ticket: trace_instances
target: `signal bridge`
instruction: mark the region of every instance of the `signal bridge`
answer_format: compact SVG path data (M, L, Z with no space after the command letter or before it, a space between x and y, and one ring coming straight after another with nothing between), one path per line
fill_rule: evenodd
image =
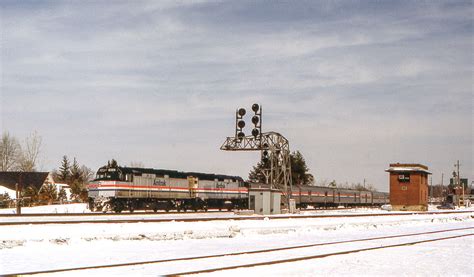
M255 126L250 136L245 136L242 130L245 125L243 118L246 112L245 109L238 109L236 112L236 131L234 137L227 137L220 149L226 151L261 151L261 160L264 166L264 174L266 178L266 182L272 188L281 190L285 199L284 203L289 203L290 193L292 185L289 141L283 136L276 132L261 132L261 126L262 109L258 104L254 104L251 109L256 113L252 118L252 122Z

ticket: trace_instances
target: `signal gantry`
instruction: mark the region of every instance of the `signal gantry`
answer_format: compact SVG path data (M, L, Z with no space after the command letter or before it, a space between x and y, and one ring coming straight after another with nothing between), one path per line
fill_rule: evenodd
M236 109L235 132L235 137L227 137L220 149L226 151L260 151L261 155L261 161L264 166L264 174L266 178L266 182L272 188L281 190L285 199L284 203L288 203L291 196L290 192L292 187L291 168L290 152L289 141L282 135L274 131L262 133L262 107L258 104L252 104L252 110L254 113L251 119L253 126L251 135L245 136L244 129L246 125L244 118L247 111L243 108Z

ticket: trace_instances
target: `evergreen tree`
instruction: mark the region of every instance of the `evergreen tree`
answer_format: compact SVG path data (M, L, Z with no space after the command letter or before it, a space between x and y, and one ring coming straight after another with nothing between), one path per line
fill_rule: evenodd
M57 197L58 201L60 201L61 204L65 202L66 200L67 202L67 194L64 188L61 188L59 192Z
M59 169L58 177L59 181L66 183L69 183L70 179L71 173L70 163L67 156L65 155L64 154L63 159L61 165Z
M70 169L70 173L71 183L78 182L78 183L82 183L83 181L82 177L81 169L75 157L74 156L73 163Z
M270 167L270 163L268 160L264 162L262 161L258 162L249 173L248 179L250 182L257 183L261 183L265 184L267 183L267 179L266 174L267 176L269 172L268 170Z
M308 185L313 184L314 180L314 178L312 174L308 173L309 169L306 164L305 160L301 153L298 151L291 153L290 157L291 161L291 167L292 179L293 185Z
M313 184L314 180L313 175L309 173L309 170L306 164L305 160L300 152L297 151L290 154L291 167L292 179L293 185L309 185ZM248 178L250 182L261 183L267 183L266 175L268 175L270 167L270 161L260 161L257 165L253 167L249 174Z
M2 193L4 194L0 194L0 207L3 208L8 208L12 202L12 201L8 193L6 192Z
M57 198L57 190L55 185L51 184L46 184L42 186L39 192L39 199L48 203L48 205L52 204Z
M81 194L84 189L84 185L77 180L75 180L70 184L71 192L71 199L75 201L80 201L81 197Z
M37 189L36 188L32 186L28 186L22 191L21 195L24 200L24 204L27 206L31 206L32 203L36 203L38 201L38 197L39 193Z

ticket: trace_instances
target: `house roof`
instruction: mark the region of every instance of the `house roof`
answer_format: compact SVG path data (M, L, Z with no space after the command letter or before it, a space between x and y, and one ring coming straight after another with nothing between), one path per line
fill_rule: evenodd
M23 188L31 186L37 189L40 189L47 177L49 173L47 172L0 172L0 186L2 186L15 191L15 186L17 183ZM19 180L21 175L21 181Z

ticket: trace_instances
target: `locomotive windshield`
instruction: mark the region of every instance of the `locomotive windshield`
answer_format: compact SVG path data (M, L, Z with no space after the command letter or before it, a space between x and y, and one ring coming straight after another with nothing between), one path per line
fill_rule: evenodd
M100 168L97 173L96 178L96 180L120 180L121 173L116 169L118 168Z

